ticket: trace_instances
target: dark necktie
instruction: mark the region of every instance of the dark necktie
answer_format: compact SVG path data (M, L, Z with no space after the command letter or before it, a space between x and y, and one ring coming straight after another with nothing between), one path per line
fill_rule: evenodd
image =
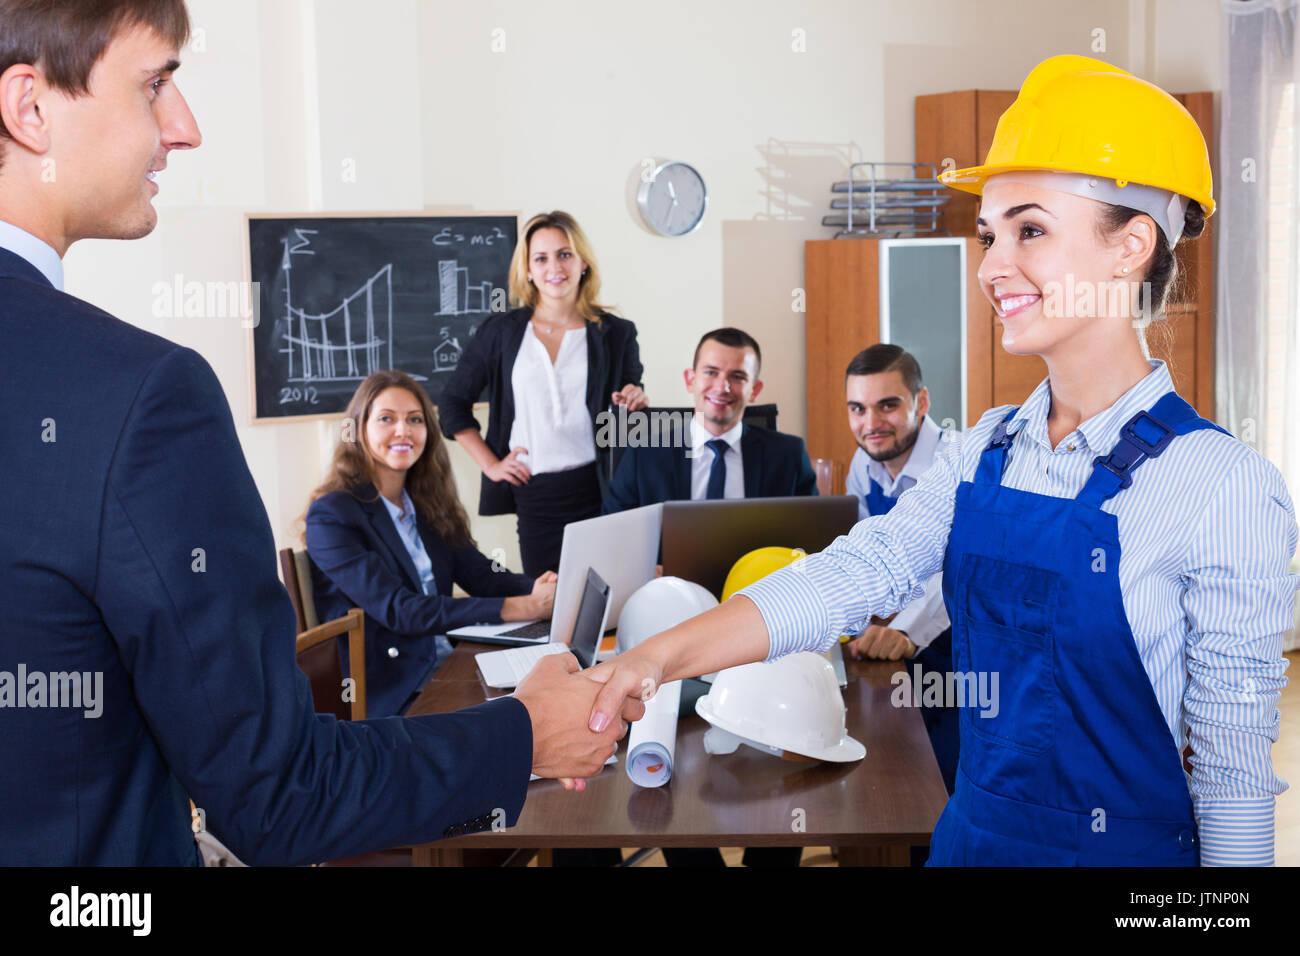
M723 499L725 495L726 469L725 454L729 446L726 441L719 439L714 439L707 442L707 446L713 451L715 456L711 465L706 492L706 499L712 500Z

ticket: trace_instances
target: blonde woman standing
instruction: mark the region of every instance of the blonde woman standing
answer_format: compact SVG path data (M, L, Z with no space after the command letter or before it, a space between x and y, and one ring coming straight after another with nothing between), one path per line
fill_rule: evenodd
M612 403L637 411L646 406L635 326L598 303L601 277L589 242L574 218L557 210L532 217L522 231L510 267L510 292L517 309L485 320L466 349L438 404L443 435L460 443L483 471L479 513L485 515L516 513L524 572L533 576L558 569L564 525L600 514L607 450L596 448L597 416ZM482 435L471 408L486 389L491 410L486 437Z

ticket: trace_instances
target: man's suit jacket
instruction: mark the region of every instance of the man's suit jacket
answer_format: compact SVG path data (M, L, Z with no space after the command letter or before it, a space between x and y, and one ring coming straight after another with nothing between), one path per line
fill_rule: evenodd
M534 581L526 576L492 570L492 562L468 542L456 547L449 546L437 532L418 519L419 533L431 560L438 595L424 596L418 573L388 511L372 484L348 492L334 491L312 502L306 521L306 545L311 560L314 597L318 616L322 621L342 615L355 606L365 610L367 710L374 717L396 714L437 662L434 636L467 624L499 622L504 597L530 593ZM350 673L346 635L339 642L345 675ZM460 585L471 597L452 598L452 583Z
M817 495L816 479L802 438L746 424L741 433L741 453L744 471L745 498ZM611 513L670 500L690 500L692 460L685 455L689 448L661 447L628 447L620 460L604 503L605 513Z
M533 312L530 308L523 308L489 317L478 328L461 357L457 369L437 402L442 434L450 439L464 429L480 429L471 409L486 389L489 406L489 423L484 441L498 458L503 458L510 452L509 439L515 416L512 380L513 367ZM633 322L605 312L599 325L587 322L586 337L588 367L586 401L594 430L598 431L597 416L609 407L612 393L631 383L641 386L643 369ZM481 479L479 514L488 515L515 513L512 484L491 481L484 474ZM608 451L597 448L598 475L603 490L608 467L601 465Z
M102 682L93 718L84 707L16 707L0 681L0 865L198 864L187 796L203 811L210 831L249 864L300 864L490 827L499 807L511 824L525 801L532 744L528 712L515 699L498 700L451 715L350 723L314 714L308 680L295 664L295 614L275 571L275 542L218 380L199 354L124 323L52 287L38 271L18 256L0 249L0 332L4 342L0 439L8 455L0 498L0 671L28 674L28 704L36 700L32 673L83 672Z

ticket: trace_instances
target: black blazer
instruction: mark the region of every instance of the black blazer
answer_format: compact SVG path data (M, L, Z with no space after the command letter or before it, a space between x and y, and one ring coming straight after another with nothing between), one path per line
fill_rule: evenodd
M817 496L816 480L803 440L799 437L745 424L741 434L741 452L744 470L745 498L801 496ZM624 452L604 501L604 513L612 513L659 502L691 499L691 459L685 455L687 448L657 447L631 447Z
M341 616L356 605L366 613L365 633L368 716L381 717L396 714L436 662L435 635L472 623L499 623L504 597L530 593L534 582L526 576L493 570L491 561L468 542L453 548L420 518L417 526L432 564L438 594L424 595L413 561L374 486L367 484L350 492L334 491L312 502L306 520L306 544L311 563L315 605L321 622ZM351 674L345 634L338 641L345 675ZM471 597L452 598L452 583L460 585Z
M508 697L452 714L356 722L315 715L309 682L294 659L295 615L276 570L274 538L219 381L200 355L121 321L55 288L28 262L0 249L0 328L4 329L5 494L0 495L0 669L92 673L101 677L97 719L60 707L5 708L0 737L0 866L198 865L188 797L205 811L208 830L251 865L299 865L491 827L501 812L512 826L525 800L532 757L531 723L524 705ZM33 506L39 491L54 505Z
M486 318L469 342L452 377L437 403L442 434L452 440L458 431L479 428L471 407L484 390L488 389L489 421L485 443L501 459L509 453L509 437L515 415L511 379L514 364L533 309L524 308ZM597 416L610 405L610 395L628 384L644 386L635 326L631 321L605 313L600 324L587 322L587 407L598 432ZM481 480L479 511L481 516L514 513L513 486L508 482L491 482L485 474ZM597 464L603 483L609 468L600 467L609 451L597 447Z

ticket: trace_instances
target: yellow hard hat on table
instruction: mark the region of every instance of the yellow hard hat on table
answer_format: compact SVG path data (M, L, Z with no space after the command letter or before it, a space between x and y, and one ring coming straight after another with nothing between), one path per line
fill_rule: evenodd
M726 578L721 598L724 602L741 589L807 555L803 550L783 547L765 547L748 552L736 561Z
M1191 114L1173 97L1156 86L1102 61L1077 55L1059 55L1041 62L1026 78L1015 101L1000 118L984 165L943 172L938 179L955 189L981 195L986 181L996 175L1017 174L1014 178L1033 183L1034 173L1075 174L1045 186L1149 213L1173 244L1181 233L1186 199L1199 203L1208 218L1214 211L1211 167L1205 139Z

